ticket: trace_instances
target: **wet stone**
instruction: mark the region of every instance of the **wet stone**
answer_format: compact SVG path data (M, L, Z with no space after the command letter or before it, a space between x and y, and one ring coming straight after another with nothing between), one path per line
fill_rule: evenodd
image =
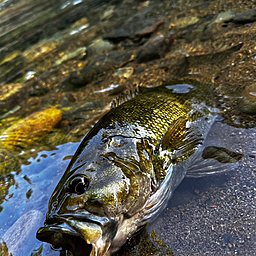
M61 101L61 106L64 107L68 106L69 104L76 101L75 96L74 98L73 94L69 93L67 93Z
M153 39L148 41L147 43L143 45L136 58L137 62L140 63L146 62L161 58L162 57L166 54L165 53L169 51L173 42L173 40L171 36L169 37L165 37L162 35L160 35Z
M105 40L101 39L97 39L93 41L91 45L88 46L88 53L89 55L96 54L101 54L106 53L112 50L114 46L115 45L113 45L109 42Z
M153 10L152 6L147 8L143 12L139 12L127 20L120 26L120 24L119 23L117 28L116 28L111 32L104 35L103 39L105 39L116 44L128 38L135 37L147 37L155 31L155 29L152 29L152 26L157 25L161 21L161 17L152 16L150 15ZM151 31L146 33L145 32L145 31Z
M214 159L221 163L235 163L239 161L243 156L244 155L234 152L222 147L210 146L209 146L204 149L202 156L205 159Z
M65 62L69 60L76 59L82 59L86 54L86 52L87 48L85 47L81 47L73 51L63 55L62 57L55 62L53 66L57 66L60 65Z
M234 24L235 23L238 23L243 24L252 22L256 21L256 9L252 9L252 10L245 11L243 12L237 13L233 19Z
M45 87L36 86L30 91L29 92L29 96L35 97L36 95L36 97L41 96L43 96L49 92L49 88Z
M34 113L26 118L15 124L11 126L2 133L0 142L5 148L9 149L13 149L21 147L25 147L29 144L33 143L34 141L38 140L48 133L60 122L62 118L62 114L60 110L54 109L49 109Z
M113 16L115 7L114 5L111 5L107 7L101 17L101 20L103 20L111 18Z
M227 243L228 244L232 238L232 235L230 234L225 234L224 233L223 238L226 244Z
M243 92L242 93L242 98L239 99L238 104L239 109L244 113L251 114L255 114L256 112L256 84L251 84L253 85L246 86Z
M19 218L7 231L4 235L2 239L3 239L8 247L8 248L11 253L16 253L21 251L21 248L24 248L24 244L25 242L33 233L34 235L37 229L37 225L36 224L45 216L40 211L36 210L30 210Z
M98 56L91 62L88 66L95 69L98 73L100 73L107 70L118 66L124 63L128 62L131 56L129 53L125 52L115 51L111 51L111 52Z
M169 26L169 30L170 29L174 27L181 29L185 28L189 26L194 25L199 22L199 18L194 16L190 17L184 17L180 18L175 22L171 22Z
M119 68L113 75L113 76L118 77L121 79L123 78L126 79L131 77L133 73L134 69L131 67L125 67L123 68Z
M17 103L21 101L26 100L27 96L27 86L23 84L5 84L7 85L0 86L0 115L1 115L10 110L16 106L17 106Z
M73 85L76 87L80 87L84 86L93 81L97 74L97 71L94 69L90 67L86 67L80 72L72 72L70 75L70 76L67 81L67 84L64 85L65 89L67 89L69 88L69 84ZM71 87L70 89L72 90L73 88Z
M81 87L86 85L94 80L98 74L100 74L105 71L115 68L124 63L128 62L130 58L130 54L125 52L113 51L102 55L97 56L94 60L93 60L84 68L80 71L71 73L70 77L68 78L67 83L75 86L76 87Z
M229 22L232 21L235 16L235 13L233 11L229 10L230 11L220 13L217 17L214 22L217 23Z
M21 53L16 54L16 52L10 56L7 56L2 62L1 60L0 69L0 84L1 82L8 83L12 82L16 79L20 77L20 74L21 72L24 67L26 61Z

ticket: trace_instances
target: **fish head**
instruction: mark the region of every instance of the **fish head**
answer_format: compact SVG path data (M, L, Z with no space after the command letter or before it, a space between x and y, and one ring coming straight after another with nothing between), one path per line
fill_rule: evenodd
M110 255L121 247L127 239L137 228L136 222L133 217L144 205L147 197L141 193L150 195L150 188L141 190L138 178L134 174L139 171L139 167L136 163L128 162L118 156L113 152L106 152L102 150L97 153L90 150L81 155L72 166L64 175L57 186L49 202L49 207L44 227L40 228L37 233L37 238L42 241L52 244L54 248L62 250L67 250L72 252L74 256L101 256Z

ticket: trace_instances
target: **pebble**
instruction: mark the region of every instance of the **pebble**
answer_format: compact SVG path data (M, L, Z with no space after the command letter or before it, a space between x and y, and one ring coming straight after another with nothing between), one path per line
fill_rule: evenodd
M62 118L62 114L60 110L52 108L34 113L26 118L14 124L7 129L5 131L1 136L1 142L5 148L9 149L13 149L17 146L26 147L26 145L32 143L48 133L60 122Z
M239 109L244 113L251 114L255 114L256 112L256 84L252 84L250 85L245 87L244 91L242 93L242 98L239 99L238 104Z
M83 58L86 54L86 52L87 48L85 47L81 47L77 49L64 55L53 64L53 67L60 65L65 62L72 59L79 59Z
M126 79L131 77L134 71L135 70L131 67L123 67L125 68L120 68L112 75L121 79L124 78Z
M88 65L79 72L73 72L67 80L67 84L70 84L76 87L80 87L85 86L96 78L97 75L105 71L115 68L120 65L129 61L131 56L128 52L111 51L111 52L97 56Z
M245 24L243 23L248 23L256 21L256 9L252 9L247 11L241 12L236 14L235 17L234 17L232 22L236 23L240 23Z
M114 46L114 45L109 42L110 41L103 40L101 37L100 39L96 39L88 46L88 50L89 54L103 54L108 52L112 50Z
M230 11L220 13L215 20L215 23L219 23L228 22L232 21L235 16L235 13L233 11L229 10Z
M16 104L22 100L20 99L24 100L26 97L27 86L23 84L18 83L14 83L12 84L8 84L0 86L0 115L5 114L3 113L7 112L16 106L18 105Z
M136 59L137 62L139 63L143 63L157 59L158 59L164 56L166 52L168 52L170 49L173 42L173 40L171 36L169 37L164 37L162 34L148 41L147 43L143 45L141 49L138 53Z
M37 228L38 228L36 224L44 217L43 213L37 210L31 210L21 216L7 231L2 238L3 240L6 244L8 248L10 253L20 253L20 249L24 247L24 245L29 237L34 236L32 235L36 233Z
M171 22L170 26L169 24L169 29L173 28L174 27L178 27L176 28L182 29L187 27L191 25L193 25L199 22L199 18L194 16L190 17L186 17L180 18L175 22Z

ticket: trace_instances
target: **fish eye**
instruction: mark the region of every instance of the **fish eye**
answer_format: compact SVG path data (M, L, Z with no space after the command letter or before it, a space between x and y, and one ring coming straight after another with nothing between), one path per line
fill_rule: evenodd
M72 193L79 194L83 194L86 190L88 188L89 182L88 178L84 176L80 177L76 177L70 182L69 187L69 191Z

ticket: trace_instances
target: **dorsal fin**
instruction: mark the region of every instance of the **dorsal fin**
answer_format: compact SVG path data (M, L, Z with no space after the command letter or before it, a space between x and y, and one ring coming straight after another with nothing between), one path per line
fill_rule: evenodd
M138 86L134 89L136 90L131 90L122 94L115 99L113 101L111 104L111 109L115 108L119 106L125 102L126 102L134 98L141 92L140 87L141 86Z

